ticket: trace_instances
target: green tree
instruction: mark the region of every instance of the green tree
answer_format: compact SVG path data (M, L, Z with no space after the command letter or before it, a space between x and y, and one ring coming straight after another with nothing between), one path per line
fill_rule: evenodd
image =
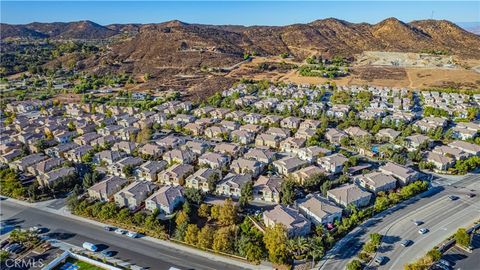
M237 217L237 208L233 203L233 201L229 198L227 198L224 202L224 203L221 207L219 213L218 220L220 224L226 226L233 225L236 223Z
M459 228L455 234L455 236L454 237L457 244L464 247L468 247L470 244L470 236L464 228Z
M214 229L211 226L207 225L206 225L198 232L197 241L197 246L204 249L208 249L212 248L213 240L215 233Z
M203 203L201 204L200 205L198 209L198 216L204 218L208 218L210 215L210 208L207 204Z
M229 226L225 227L222 227L217 230L214 235L212 246L212 249L218 252L232 253L234 250L234 243L235 231L234 226Z
M363 269L361 262L358 260L353 260L349 262L346 266L346 270L359 270Z
M248 181L242 188L241 190L240 203L241 206L246 206L250 200L251 201L253 198L253 183L252 181Z
M198 236L199 230L196 224L188 224L185 235L184 239L185 243L192 245L196 245L198 240Z
M269 256L269 260L273 263L280 264L285 264L287 261L287 245L286 247L287 239L287 234L285 229L281 224L277 224L273 227L270 227L266 229L263 240Z
M293 180L288 179L288 180L282 182L281 189L282 189L281 196L281 202L284 204L290 205L293 204L295 194L295 190L296 184Z
M177 226L181 226L179 225L187 223L189 222L189 216L183 211L178 211L176 215L176 217L175 222Z

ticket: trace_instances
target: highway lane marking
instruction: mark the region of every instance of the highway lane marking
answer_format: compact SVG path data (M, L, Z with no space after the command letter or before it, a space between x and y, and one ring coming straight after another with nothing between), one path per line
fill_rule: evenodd
M402 239L413 239L417 240L417 239L421 240L423 235L420 236L420 238L410 237L406 237L405 233L409 236L412 235L416 235L415 232L419 233L418 232L418 228L420 227L415 226L414 227L412 223L412 226L402 226L399 228L403 229L401 228L407 227L407 228L406 232L404 229L405 235L404 233L402 238L402 234L399 234L398 237ZM402 225L408 221L404 219L400 222L392 225L386 230L385 236L395 236L397 235L390 235L388 234L392 229L398 225L399 227L401 223ZM438 207L435 212L431 213L428 217L434 216L438 216L438 212L444 212L440 210L443 210L444 208L448 208L452 205L448 204L444 204L442 208L438 209ZM376 252L374 256L374 259L379 253L381 254L390 257L395 257L393 253L393 254L389 252ZM460 208L464 206L463 204L456 204L458 205L454 208L450 209L450 211L456 211L457 208ZM405 251L406 250L402 250L400 255L399 256L400 258ZM385 246L390 246L395 247L395 244L390 244ZM430 221L425 221L425 224L430 223ZM391 252L394 252L398 249L393 249ZM418 243L414 240L414 244ZM440 203L443 201L437 201ZM413 232L413 234L410 233ZM434 227L433 225L432 228Z
M418 244L419 242L426 241L431 238L435 236L436 236L437 231L438 233L439 231L438 227L437 229L433 229L426 235L423 236L425 237L420 237L416 243L415 243L417 248L418 247L423 250L425 250L425 245L422 246ZM453 216L449 219L450 221L446 224L442 224L441 227L446 226L447 226L458 220L463 220L456 217L460 215L462 217L473 214L468 210L470 209L466 208L464 210L459 212ZM391 269L396 269L393 267L397 264L399 260L405 256L405 253L411 252L415 251L408 249L410 250L405 250L394 260L392 264ZM476 217L473 217L472 221L465 222L460 225L456 225L453 229L464 226L468 226L469 224L473 223L476 218L479 218L475 216ZM415 258L425 253L425 252L420 253L419 255L417 251L417 255ZM430 249L426 249L427 252ZM449 235L444 238L446 239ZM443 232L442 235L444 234Z

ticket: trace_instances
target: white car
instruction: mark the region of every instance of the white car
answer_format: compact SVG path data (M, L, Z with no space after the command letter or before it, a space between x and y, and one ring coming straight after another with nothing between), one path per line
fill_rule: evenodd
M126 235L131 238L135 238L139 235L135 232L129 231Z
M426 228L421 228L418 232L421 234L426 234L429 230Z
M115 233L118 234L122 235L127 233L127 231L119 228L115 230Z

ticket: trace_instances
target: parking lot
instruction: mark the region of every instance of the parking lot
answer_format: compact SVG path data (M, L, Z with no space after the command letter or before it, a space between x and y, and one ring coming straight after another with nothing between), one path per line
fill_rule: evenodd
M472 242L473 251L474 252L470 253L456 246L454 246L444 253L442 259L449 261L453 265L452 269L461 270L479 269L480 261L480 234L476 233L473 237Z

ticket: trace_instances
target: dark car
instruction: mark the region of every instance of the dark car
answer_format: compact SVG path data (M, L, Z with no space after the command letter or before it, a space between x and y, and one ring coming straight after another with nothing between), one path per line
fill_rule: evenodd
M406 239L407 240L403 240L401 243L401 244L403 247L407 247L411 245L413 242L414 241L410 240Z
M452 201L454 201L458 199L458 197L453 195L451 195L447 197Z
M472 198L476 196L474 193L470 193L466 195L470 198Z
M115 252L110 250L105 250L100 253L106 257L110 257L114 256Z
M109 226L105 226L104 229L106 231L113 231L116 229L113 227Z

